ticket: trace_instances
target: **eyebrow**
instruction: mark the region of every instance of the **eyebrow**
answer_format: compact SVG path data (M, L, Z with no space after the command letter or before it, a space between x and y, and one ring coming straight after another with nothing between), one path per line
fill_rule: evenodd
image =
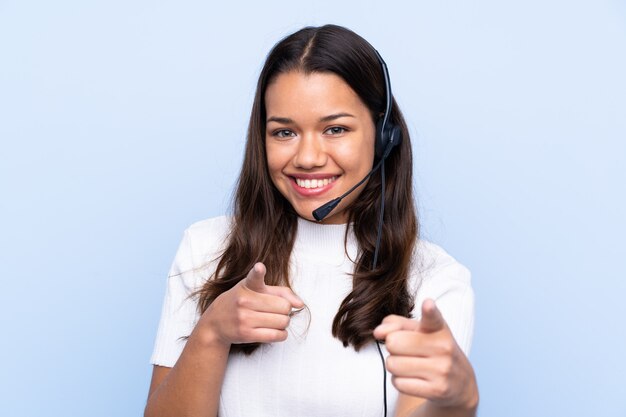
M335 114L332 114L324 117L319 120L321 122L326 122L334 120L340 118L344 117L348 117L355 118L355 116L351 114L347 113L339 113Z
M346 117L350 117L354 118L355 116L351 114L347 113L338 113L325 116L319 119L319 122L327 122L335 120L339 118ZM276 122L284 124L294 124L293 120L289 118L283 117L272 116L266 120L266 123L272 122Z

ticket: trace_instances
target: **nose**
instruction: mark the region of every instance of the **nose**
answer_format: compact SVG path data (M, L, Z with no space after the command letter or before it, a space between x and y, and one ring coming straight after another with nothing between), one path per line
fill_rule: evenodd
M322 138L312 134L307 135L303 135L300 140L295 154L293 160L294 167L295 166L302 169L311 169L325 165L327 160L327 156Z

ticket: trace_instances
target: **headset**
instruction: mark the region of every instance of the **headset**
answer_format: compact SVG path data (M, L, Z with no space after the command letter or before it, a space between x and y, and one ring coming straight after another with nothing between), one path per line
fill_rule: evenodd
M386 63L376 49L374 50L382 69L385 85L386 105L384 114L379 119L376 126L375 149L375 153L379 161L364 178L342 195L326 203L313 211L313 215L316 220L320 221L324 218L338 205L341 200L352 192L370 177L375 172L381 168L381 205L372 270L376 268L382 232L384 213L385 187L385 171L384 162L394 148L401 144L402 140L402 131L400 127L393 123L390 119L393 99L391 89L390 79ZM380 345L380 341L375 341L383 366L383 388L384 416L387 416L386 371L385 360Z
M385 85L386 104L385 111L378 121L376 126L375 147L376 156L379 158L379 162L374 166L364 178L339 197L332 200L319 207L311 213L317 221L323 220L341 201L344 198L351 193L370 177L374 173L382 167L381 173L382 177L381 217L380 218L379 230L373 266L375 268L377 259L380 234L382 227L382 220L384 212L384 195L385 191L384 162L394 148L398 146L402 141L402 132L401 128L393 123L390 118L392 107L392 96L390 80L387 67L385 62L377 50L373 49L381 66Z

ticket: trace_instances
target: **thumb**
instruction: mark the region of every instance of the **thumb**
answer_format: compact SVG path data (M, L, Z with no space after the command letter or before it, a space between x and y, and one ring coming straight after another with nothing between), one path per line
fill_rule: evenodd
M441 313L432 299L426 299L422 305L422 316L420 322L420 331L427 333L432 333L444 329L446 325L445 321Z
M244 286L253 291L258 292L265 292L266 287L264 279L266 272L266 268L264 264L260 262L257 262L250 271L247 275L244 281Z

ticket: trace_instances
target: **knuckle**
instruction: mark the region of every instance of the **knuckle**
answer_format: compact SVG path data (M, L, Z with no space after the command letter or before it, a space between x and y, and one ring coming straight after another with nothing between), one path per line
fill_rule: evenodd
M289 326L290 322L290 317L287 315L283 315L285 316L281 316L279 325L281 329L285 329Z
M392 323L396 321L396 318L399 316L393 315L388 315L383 319L382 323L389 324L387 323Z
M391 380L392 384L398 391L406 393L408 389L405 379L396 377L397 376L392 376Z
M445 381L449 380L450 377L452 373L453 369L452 361L450 359L446 358L441 360L437 361L436 366L435 368L438 375Z
M454 351L454 342L451 340L447 340L441 344L441 352L447 356L451 356Z
M249 319L249 314L247 310L239 309L236 312L236 318L237 322L242 324L247 322Z
M393 332L386 336L387 337L385 341L385 343L387 350L391 353L397 352L400 347L401 343L401 336L397 333Z
M406 317L399 315L394 314L387 316L388 318L387 324L388 323L399 325L403 325L405 322L411 320Z
M238 332L238 339L239 337L241 343L243 343L248 342L251 338L251 333L250 329L246 328L240 328Z
M449 386L447 383L443 382L438 382L440 383L436 383L433 387L433 392L436 397L440 399L443 399L448 397L449 391Z
M398 390L401 391L401 385L397 377L396 377L392 375L391 378L392 385Z
M280 313L283 314L287 315L288 314L291 312L291 303L285 299L282 299L281 297L278 307Z
M436 347L436 350L439 355L450 357L454 351L454 343L450 340L435 340L434 346Z
M247 297L245 296L239 296L236 300L236 305L239 307L246 307L249 303L249 301Z

